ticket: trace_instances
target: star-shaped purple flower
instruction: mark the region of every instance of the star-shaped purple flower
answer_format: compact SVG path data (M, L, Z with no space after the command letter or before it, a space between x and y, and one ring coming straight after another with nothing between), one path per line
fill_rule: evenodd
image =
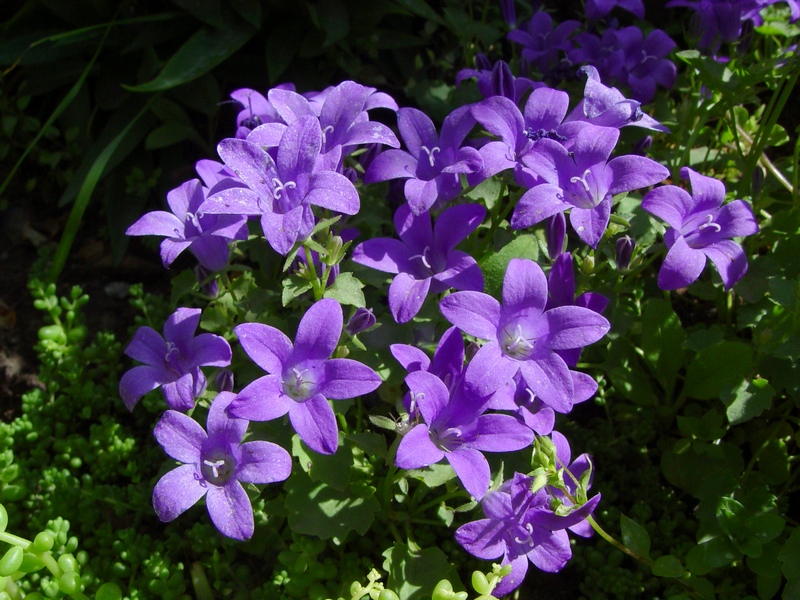
M511 259L505 274L502 293L503 303L486 294L468 291L452 293L440 302L440 310L449 321L468 334L488 341L478 352L472 361L483 355L494 356L509 374L504 383L509 381L518 370L525 382L535 395L557 412L568 413L574 401L574 384L570 370L558 351L580 348L597 341L610 329L610 324L605 318L588 308L576 306L561 306L545 310L549 294L547 280L541 268L533 261L522 259Z
M154 488L152 500L155 511L162 522L170 522L205 497L209 515L216 528L224 535L239 540L249 539L254 531L254 519L250 501L242 483L265 484L286 480L290 474L292 461L287 451L274 443L263 441L241 443L249 423L245 420L229 417L225 410L235 396L231 392L220 392L208 411L207 432L193 419L179 412L167 410L154 429L155 438L169 456L183 464L163 475Z
M322 145L322 133L317 118L309 116L295 120L283 133L275 162L263 148L250 141L232 138L223 140L218 146L218 152L226 165L234 171L246 187L229 187L212 194L201 207L206 213L260 216L262 228L269 244L282 255L286 255L295 243L309 236L315 223L311 205L350 215L358 212L360 205L358 193L350 180L338 173L316 168Z
M543 138L524 158L525 164L547 182L531 189L522 196L512 215L511 226L516 229L529 227L552 215L569 209L571 225L582 240L595 249L607 228L611 211L613 195L652 185L665 179L670 173L667 169L651 159L635 155L625 155L608 160L619 138L619 129L589 125L579 130L569 152L561 143Z
M164 323L164 337L148 326L139 328L125 351L126 355L145 364L133 368L124 374L120 380L119 393L130 411L144 394L161 386L169 408L185 411L193 408L195 399L203 393L208 383L199 366L227 367L230 363L232 354L228 342L220 336L206 333L195 337L194 333L200 321L201 309L179 308Z
M417 216L408 205L404 204L395 212L394 221L400 240L389 238L375 238L362 243L354 249L352 258L354 262L396 275L389 288L389 306L395 320L399 323L408 322L418 313L428 293L440 293L450 288L479 291L483 289L483 277L475 259L469 255L453 248L480 225L485 215L485 210L482 206L474 204L457 205L444 210L432 227L430 214L426 212Z
M713 178L701 175L688 167L682 167L680 176L691 181L692 195L677 186L669 185L654 189L645 196L642 202L642 208L667 222L672 227L663 235L668 252L659 272L658 285L662 290L671 290L686 287L699 278L708 258L712 261L721 277L726 289L731 288L747 271L747 258L742 248L730 238L752 235L760 230L750 206L742 200L735 200L723 206L725 191L723 183Z
M409 388L409 392L424 421L414 426L403 437L397 449L396 466L405 469L422 468L446 459L453 468L467 491L477 499L482 498L488 489L491 477L490 467L482 452L508 452L522 449L530 445L534 437L530 429L510 415L494 414L483 414L488 400L475 393L476 389L467 384L456 386L452 393L440 379L431 373L421 370L410 373L405 380ZM468 373L473 362L467 367Z
M580 22L573 20L567 20L554 27L552 18L546 11L539 11L525 24L507 34L508 39L523 46L521 54L524 59L538 68L541 73L547 75L558 63L560 52L565 52L572 48L572 43L566 38L581 26Z
M482 159L476 148L460 146L475 123L468 106L464 106L453 111L443 122L441 134L437 135L434 125L430 118L422 112L413 108L402 108L397 112L398 128L408 151L390 149L378 155L371 163L365 175L365 183L372 183L400 178L406 179L405 188L406 199L413 213L418 215L430 209L437 201L440 205L458 196L462 189L459 175L477 172L482 166Z
M502 565L512 564L511 573L502 579L492 593L498 597L505 596L520 586L526 575L529 561L544 572L556 572L562 569L572 555L566 528L578 524L589 516L600 500L600 496L596 495L582 506L565 516L558 516L549 508L552 497L545 488L534 493L530 491L534 480L524 474L516 473L513 478L507 481L498 489L487 494L480 503L486 518L468 523L458 528L455 533L456 540L470 553L481 559L492 560L502 557Z
M246 218L239 215L220 215L204 214L201 208L208 191L197 179L192 179L167 193L167 200L172 212L154 211L145 214L127 229L126 234L131 236L154 235L166 237L161 244L161 256L165 269L187 248L198 260L201 265L211 271L222 271L227 265L229 252L228 247L229 240L242 240L247 238Z
M311 449L322 454L334 454L338 447L338 429L334 413L328 401L353 398L374 391L381 383L381 377L367 366L351 359L330 358L337 346L343 328L343 314L340 304L332 299L322 299L314 304L306 311L299 324L294 344L279 329L259 323L246 323L233 328L248 356L269 374L252 382L241 391L230 405L229 411L232 416L255 421L266 421L278 418L288 413L290 422L299 436Z

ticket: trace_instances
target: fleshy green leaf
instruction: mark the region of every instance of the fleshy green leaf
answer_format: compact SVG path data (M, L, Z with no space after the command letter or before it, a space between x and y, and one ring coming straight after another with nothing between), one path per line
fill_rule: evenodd
M633 520L622 514L620 520L622 539L623 543L630 549L637 554L645 558L649 558L650 542L650 538L648 533L643 527Z

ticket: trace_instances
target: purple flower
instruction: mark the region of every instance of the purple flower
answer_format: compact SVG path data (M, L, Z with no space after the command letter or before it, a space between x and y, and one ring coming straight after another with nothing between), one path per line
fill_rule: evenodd
M483 289L483 278L475 259L469 255L453 248L480 225L485 215L485 210L481 205L465 204L448 208L437 219L435 225L431 226L430 213L415 215L408 205L402 205L395 213L394 220L400 240L388 238L375 238L364 242L355 248L352 258L354 262L396 275L389 288L389 306L395 320L399 323L408 322L418 313L428 293L440 293L450 288L479 291Z
M565 413L571 409L575 396L573 378L567 364L558 352L578 348L598 341L610 328L608 321L591 309L578 306L563 306L547 309L548 293L547 279L539 266L530 260L512 258L505 274L502 293L503 303L486 294L468 291L452 293L440 302L440 310L449 321L468 334L488 341L477 353L473 361L484 355L494 357L500 369L508 374L504 382L508 382L518 370L532 392L555 411Z
M370 329L376 325L376 319L371 308L358 307L353 315L349 320L344 330L351 336L353 336Z
M233 100L242 106L242 110L238 114L236 120L237 128L235 138L245 139L252 130L265 123L283 123L282 119L273 105L260 93L251 89L243 88L233 91L230 95ZM294 84L280 84L275 89L294 91Z
M161 244L161 257L165 269L187 248L198 260L200 265L211 271L221 271L228 265L228 240L242 240L247 238L246 218L238 215L220 215L204 214L201 207L206 198L207 189L202 186L199 180L193 178L167 194L167 200L172 212L155 211L145 214L127 229L126 234L131 236L154 235L166 237Z
M273 327L257 323L245 323L234 328L242 346L250 358L269 374L252 382L241 391L231 404L229 411L232 416L255 421L268 421L287 414L297 434L310 448L322 454L334 454L338 447L338 430L335 415L327 399L335 400L353 398L373 391L380 385L381 379L372 369L361 363L350 359L331 359L342 331L343 317L341 306L334 299L322 299L311 306L300 320L294 345L285 334Z
M523 46L521 54L524 59L537 67L542 74L548 74L558 63L560 52L567 52L573 45L567 39L570 34L580 27L580 22L573 20L564 21L553 28L553 22L551 16L546 12L540 11L535 13L528 23L506 34L508 39Z
M357 214L360 205L359 196L352 183L341 174L332 171L316 169L322 142L322 134L317 117L302 117L291 124L282 135L276 162L259 146L250 141L232 138L223 140L218 147L219 155L247 187L229 187L211 195L201 208L208 213L260 216L262 228L269 244L282 255L286 255L295 243L309 236L315 223L311 205L346 214Z
M228 342L220 336L208 333L194 336L201 314L201 309L179 308L165 321L163 338L158 332L147 326L139 328L125 351L126 355L145 364L133 368L123 375L120 381L119 393L130 411L145 393L161 386L168 406L173 409L185 411L193 408L195 399L206 389L207 381L199 366L227 367L230 363L232 354Z
M534 187L524 194L515 208L511 221L512 228L519 229L529 227L552 215L570 209L570 224L581 239L595 249L605 231L609 221L613 195L652 185L665 179L669 174L668 169L648 158L635 155L625 155L608 160L619 137L619 129L588 125L579 131L569 152L561 143L543 138L525 158L526 165L548 183Z
M520 77L514 77L506 61L498 60L491 69L462 69L456 76L456 86L460 85L463 80L476 77L478 90L484 98L496 96L503 96L517 104L521 101L524 96L533 89L544 86L544 84L535 82L528 78Z
M735 200L723 206L725 191L723 183L713 178L701 175L688 167L682 167L680 176L691 181L692 195L677 186L669 185L657 188L648 193L642 201L642 208L665 221L672 227L663 235L668 252L659 272L658 285L662 290L671 290L686 287L700 277L708 257L713 262L726 288L731 288L747 271L747 259L743 249L730 238L750 235L760 231L757 222L749 205L742 200Z
M223 535L240 540L250 539L254 530L254 519L250 501L242 483L263 484L286 480L291 472L291 458L286 450L276 444L265 441L242 442L248 423L244 420L229 417L225 410L235 395L229 392L223 392L217 395L208 412L207 432L193 419L181 413L170 410L166 411L154 429L155 438L169 456L183 464L162 476L154 488L152 501L156 514L163 523L173 520L205 496L208 513L215 526Z
M572 555L569 539L565 529L584 521L593 511L600 499L598 494L583 505L564 516L559 516L549 507L553 498L545 488L532 492L533 479L517 472L513 478L507 481L498 489L487 493L481 503L486 518L468 523L458 528L455 533L456 540L470 553L479 558L487 560L502 558L502 565L512 564L512 570L492 592L496 597L504 596L519 587L524 579L530 562L543 571L554 572L561 570Z
M626 126L632 126L665 132L669 132L669 129L642 111L640 101L626 99L616 88L605 86L601 81L600 75L594 66L588 65L580 68L579 73L587 75L587 79L584 91L584 97L563 121L566 123L576 121L581 121L600 126L620 128Z
M563 212L559 212L546 219L545 235L547 243L548 256L553 261L564 252L565 234L566 236L566 219Z
M405 196L413 213L419 215L431 208L437 201L442 204L458 196L462 189L459 174L477 172L482 166L482 159L478 151L470 147L460 147L475 123L468 105L457 109L444 119L440 136L436 132L432 120L421 111L411 108L402 108L397 112L398 128L409 152L390 149L378 155L371 163L365 175L365 183L372 183L400 178L405 179Z
M466 384L459 385L451 392L440 379L431 373L421 370L410 373L406 378L411 397L425 421L415 425L403 436L397 449L396 466L405 469L422 468L446 459L453 468L467 491L477 499L482 498L488 489L491 476L489 465L482 452L509 452L528 447L534 438L531 430L511 416L498 414L482 414L487 404L487 400L475 393L476 389ZM470 377L472 361L467 368L465 379Z
M641 0L587 0L585 5L586 17L590 20L597 20L604 17L616 7L623 9L633 14L640 20L644 19L645 8Z
M652 30L645 39L640 28L633 26L621 29L617 33L625 58L622 81L630 87L632 97L643 103L649 103L655 95L657 85L669 90L673 85L677 75L676 65L666 58L677 44L661 29Z
M524 159L541 139L547 139L561 143L566 142L573 132L564 131L561 124L567 112L570 96L565 92L543 87L534 90L528 99L523 113L519 110L514 102L504 97L492 97L472 106L471 110L474 117L488 132L501 139L489 142L482 146L479 151L483 159L483 167L480 172L469 178L472 185L508 168L514 169L516 180L526 188L542 182L524 166Z

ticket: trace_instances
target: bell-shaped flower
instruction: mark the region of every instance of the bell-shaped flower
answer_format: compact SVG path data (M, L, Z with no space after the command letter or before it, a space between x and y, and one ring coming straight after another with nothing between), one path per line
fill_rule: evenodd
M486 143L479 150L483 160L483 167L481 171L469 177L470 183L476 183L507 169L514 169L515 177L519 184L529 188L541 182L535 175L528 170L523 162L525 157L541 139L548 139L562 143L568 140L577 130L576 126L568 127L569 131L563 129L562 122L568 110L569 95L565 92L545 87L534 89L528 99L523 113L510 99L500 96L492 97L473 105L471 109L472 115L487 131L501 139Z
M182 413L170 410L166 411L154 428L155 438L169 456L182 464L161 477L154 488L152 500L155 511L162 523L171 521L190 508L204 497L209 515L216 528L225 536L239 540L249 539L254 531L254 519L251 503L242 483L265 484L286 480L290 474L292 461L287 451L276 444L265 441L253 441L241 443L249 423L245 420L230 417L225 410L235 396L232 392L220 392L209 408L206 431L192 418Z
M517 472L513 478L503 483L500 488L486 494L481 503L486 518L468 523L458 528L455 533L456 540L472 555L487 560L502 558L502 565L512 565L511 573L504 577L492 593L498 597L504 596L521 586L527 572L529 562L544 572L559 572L572 556L569 539L565 529L586 519L593 511L600 499L598 494L579 508L564 516L559 516L550 509L551 496L546 488L532 492L533 479Z
M555 68L559 61L561 52L566 52L572 47L572 43L566 38L581 26L580 22L573 20L564 21L554 27L552 17L546 11L537 11L527 23L512 31L507 34L508 39L523 46L521 53L523 58L529 63L536 66L543 75L547 75Z
M626 126L634 126L669 133L669 129L642 111L640 101L627 99L618 89L604 85L596 67L589 65L579 68L579 73L586 75L587 79L584 91L584 97L572 111L564 119L565 123L580 121L599 126L620 128Z
M125 350L126 355L145 364L133 368L124 374L120 380L119 393L130 411L145 393L161 387L169 407L176 410L186 411L194 406L195 399L203 393L208 383L199 366L227 367L230 363L232 354L228 342L220 336L208 333L194 336L201 314L201 309L179 308L165 322L163 336L150 327L140 327Z
M424 420L416 424L403 436L397 449L396 466L405 469L422 468L446 459L453 468L466 490L477 499L482 498L488 489L491 477L490 467L482 452L511 452L529 446L534 439L530 429L510 415L494 414L482 414L487 404L486 400L475 393L476 389L466 384L458 385L451 392L437 376L425 371L414 371L407 376L406 380L412 400ZM470 364L465 378L469 377Z
M268 93L268 100L286 124L290 125L299 119L312 116L318 119L322 135L321 154L326 155L333 152L338 157L351 151L358 145L375 143L397 148L400 144L393 132L384 124L369 120L368 111L377 108L386 108L395 111L399 108L391 97L372 88L360 85L352 81L346 81L317 94L311 100L290 90L274 89ZM276 123L257 128L248 139L266 147L273 147L282 134L285 124Z
M485 210L482 206L474 204L457 205L444 210L432 227L430 213L416 215L409 206L404 204L395 212L394 221L400 240L389 238L375 238L362 243L354 249L352 258L354 262L385 272L396 274L389 288L389 306L394 319L399 323L408 322L417 314L429 293L439 294L450 288L479 291L483 289L483 277L475 259L454 247L479 226L485 215Z
M606 230L610 217L613 195L652 185L665 179L670 173L667 169L651 159L635 155L625 155L608 160L619 138L619 130L614 128L586 126L579 131L569 151L561 144L549 139L542 139L525 158L525 164L547 182L531 189L523 195L515 208L511 221L512 228L519 229L529 227L559 212L570 210L570 222L579 237L588 245L595 248Z
M575 387L571 372L558 351L580 348L597 341L611 328L608 321L591 309L577 306L563 306L547 309L548 291L547 279L539 266L531 260L511 259L505 274L502 293L503 303L486 294L468 291L452 293L440 302L440 310L449 321L468 334L487 341L472 360L484 355L493 357L511 373L503 383L507 383L518 371L534 395L557 412L565 413L570 411L575 398Z
M468 105L457 109L445 118L439 136L431 119L421 111L413 108L402 108L397 112L398 128L408 151L390 149L379 154L371 163L365 175L365 183L372 183L394 179L405 179L405 197L413 213L419 215L428 210L436 203L440 206L458 196L462 189L460 174L473 173L481 169L483 162L480 153L473 147L460 147L475 124Z
M722 182L713 178L701 175L688 167L682 167L680 176L691 181L692 195L677 186L669 185L656 188L647 194L642 201L642 208L668 223L671 228L663 235L668 251L658 275L658 286L665 291L686 287L699 278L706 264L706 258L710 259L716 268L727 290L731 288L747 271L747 258L741 246L731 239L757 233L759 228L750 206L742 200L735 200L724 205L725 188Z
M456 76L456 87L465 79L476 78L478 90L484 98L499 96L505 97L517 104L533 89L544 86L543 82L535 82L528 78L514 76L508 64L504 61L499 60L489 69L462 69Z
M287 415L299 437L312 449L322 454L334 454L338 447L338 428L333 410L328 401L353 398L369 393L381 384L381 377L367 366L354 360L342 358L330 358L336 348L343 326L343 314L340 304L332 299L322 299L311 306L300 320L294 344L279 329L260 323L244 323L234 328L242 347L251 359L268 374L253 381L240 392L229 407L229 413L235 417L256 421L267 421Z
M207 189L195 178L172 190L167 195L167 202L173 212L155 211L145 214L127 229L126 234L132 236L153 235L166 237L161 243L161 258L166 269L187 248L198 260L201 265L211 271L221 271L227 266L229 255L228 241L246 239L247 235L246 218L239 215L220 215L203 213L201 206L206 199Z
M322 134L317 117L302 117L287 127L281 138L276 161L264 150L253 142L232 138L223 140L218 146L218 152L226 165L234 171L246 187L228 187L210 195L202 207L203 212L215 214L233 214L259 216L266 240L278 252L285 256L296 242L303 241L312 232L315 222L311 205L350 215L357 213L360 206L359 196L352 182L337 172L316 169L322 143Z

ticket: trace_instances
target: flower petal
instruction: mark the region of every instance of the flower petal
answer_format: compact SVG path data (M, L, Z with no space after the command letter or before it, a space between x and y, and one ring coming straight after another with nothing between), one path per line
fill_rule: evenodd
M253 441L240 445L241 459L236 474L238 480L246 483L265 484L286 480L290 476L292 465L292 459L288 452L279 445L265 441Z
M243 389L230 404L228 411L233 417L255 421L269 421L285 415L293 405L294 401L284 393L280 375L268 375L255 380Z
M237 480L232 480L223 486L210 486L206 499L206 504L209 515L217 530L225 536L242 541L250 538L254 531L254 520L252 508L249 498L241 484Z
M234 330L243 348L250 358L260 367L270 374L281 374L286 363L292 351L292 344L288 337L276 328L261 323L244 323L235 327Z
M157 441L171 458L183 463L199 464L202 444L208 437L205 431L194 419L182 413L172 410L166 410L152 431Z
M703 271L706 261L706 256L702 250L690 248L683 237L679 236L669 250L658 274L658 287L663 290L673 290L686 287L698 279Z
M531 260L515 258L510 261L504 276L502 292L503 310L506 315L514 314L523 311L534 311L540 313L544 310L547 300L548 288L547 279L540 266Z
M157 515L162 522L169 522L193 506L201 498L205 495L208 489L208 485L194 464L184 464L170 471L160 478L154 488L152 498L152 504Z
M381 385L382 379L373 369L357 361L350 359L332 359L324 361L324 382L320 383L318 391L332 400L355 398L373 391Z
M444 452L440 449L431 441L428 427L424 424L418 424L402 437L398 446L395 462L396 466L403 469L412 469L425 467L437 463L445 456Z
M488 340L497 340L497 329L500 323L501 305L496 299L484 293L469 291L463 291L454 293L442 299L439 304L440 310L447 320L469 335Z
M491 479L490 467L485 457L477 450L462 447L444 455L451 465L465 488L476 500L481 500L488 490Z
M331 298L323 298L308 308L300 321L295 339L294 349L289 363L296 364L307 361L321 361L329 358L335 350L342 332L343 322L343 314L341 306L337 301Z
M430 290L431 278L417 279L406 273L399 273L393 280L389 288L389 304L392 315L397 323L405 323L411 320L419 311Z
M289 409L289 417L293 427L303 442L316 452L322 454L331 455L336 453L338 446L338 429L334 413L326 398L321 394L317 394L303 402L296 403Z

